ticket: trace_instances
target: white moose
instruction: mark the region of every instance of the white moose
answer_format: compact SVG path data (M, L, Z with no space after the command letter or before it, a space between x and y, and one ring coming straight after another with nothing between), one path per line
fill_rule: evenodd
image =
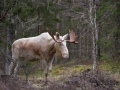
M45 79L47 83L47 81L48 72L49 70L51 75L52 72L52 64L54 55L58 56L58 57L62 56L64 58L69 58L69 54L68 49L66 45L66 42L69 42L77 44L78 42L76 40L75 32L73 30L69 31L70 40L66 40L66 39L68 35L69 34L63 35L65 36L60 36L60 35L57 31L55 37L50 30L50 29L47 28L48 32L43 33L38 36L26 38L22 38L17 40L13 42L12 47L12 57L13 61L11 63L9 67L9 75L15 74L13 75L15 76L17 72L20 65L21 61L27 60L28 61L32 61L43 60L45 65L44 71L45 75Z

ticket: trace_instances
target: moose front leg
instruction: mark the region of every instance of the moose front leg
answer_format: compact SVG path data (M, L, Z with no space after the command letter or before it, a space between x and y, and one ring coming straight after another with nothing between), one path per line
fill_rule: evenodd
M9 75L12 75L13 71L15 65L14 62L11 62L9 68Z
M48 84L48 73L45 73L45 82L47 86Z
M50 80L52 80L52 66L53 58L49 63L49 70L50 74L49 77L50 75Z
M48 65L46 61L44 61L44 68L45 80L46 85L48 85Z
M14 69L16 65L16 60L14 58L13 61L10 63L9 68L9 73L7 74L12 75L14 73Z
M50 78L51 81L52 79L52 65L53 59L46 61L44 61L45 68L44 69L45 77L46 85L48 85L48 72L50 72L50 76L49 74Z

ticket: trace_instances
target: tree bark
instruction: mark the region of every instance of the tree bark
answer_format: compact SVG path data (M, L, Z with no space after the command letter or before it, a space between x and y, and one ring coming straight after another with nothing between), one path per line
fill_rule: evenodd
M7 30L7 42L6 51L6 55L11 57L12 56L11 49L12 40L14 39L14 33L13 24L12 22ZM5 67L5 74L8 75L10 62L11 62L11 58L10 60L7 56L6 58Z
M89 14L91 27L92 33L92 53L93 67L94 72L97 68L97 58L98 48L97 44L98 38L98 32L96 24L96 1L94 0L90 0L89 4L90 10L89 9L90 16Z

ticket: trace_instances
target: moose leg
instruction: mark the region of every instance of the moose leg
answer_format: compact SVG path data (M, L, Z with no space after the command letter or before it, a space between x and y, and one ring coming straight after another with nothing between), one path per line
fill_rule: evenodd
M48 85L48 76L49 66L49 62L45 61L44 60L45 69L44 67L45 79L46 85Z
M12 75L14 71L14 69L16 65L16 59L13 58L13 61L10 63L9 68L9 75Z
M47 61L44 61L44 67L45 79L46 85L48 85L47 76L48 78L48 66Z
M48 79L47 81L48 73L45 73L45 81L47 86L48 84Z
M9 75L12 75L14 67L15 67L15 63L13 62L11 62L9 68Z
M50 76L50 80L52 80L52 66L53 58L49 63L49 68Z
M18 60L16 63L16 66L14 70L14 77L17 75L20 64L20 62Z

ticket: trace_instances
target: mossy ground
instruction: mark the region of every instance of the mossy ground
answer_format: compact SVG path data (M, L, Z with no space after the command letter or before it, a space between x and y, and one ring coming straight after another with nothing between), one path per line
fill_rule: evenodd
M53 78L61 78L66 75L69 76L75 74L73 75L77 75L79 74L85 70L89 68L90 69L92 69L92 64L93 66L92 62L86 61L79 62L77 61L70 61L70 62L62 64L53 65L53 67L52 74ZM114 61L110 62L111 61L107 62L98 62L99 68L99 69L105 73L105 74L109 74L114 77L116 78L120 76L120 62L112 62ZM43 70L39 68L40 69L35 70L35 71L30 73L29 78L37 78L41 79L39 78L44 78L44 74ZM24 77L26 76L24 75L23 75Z

